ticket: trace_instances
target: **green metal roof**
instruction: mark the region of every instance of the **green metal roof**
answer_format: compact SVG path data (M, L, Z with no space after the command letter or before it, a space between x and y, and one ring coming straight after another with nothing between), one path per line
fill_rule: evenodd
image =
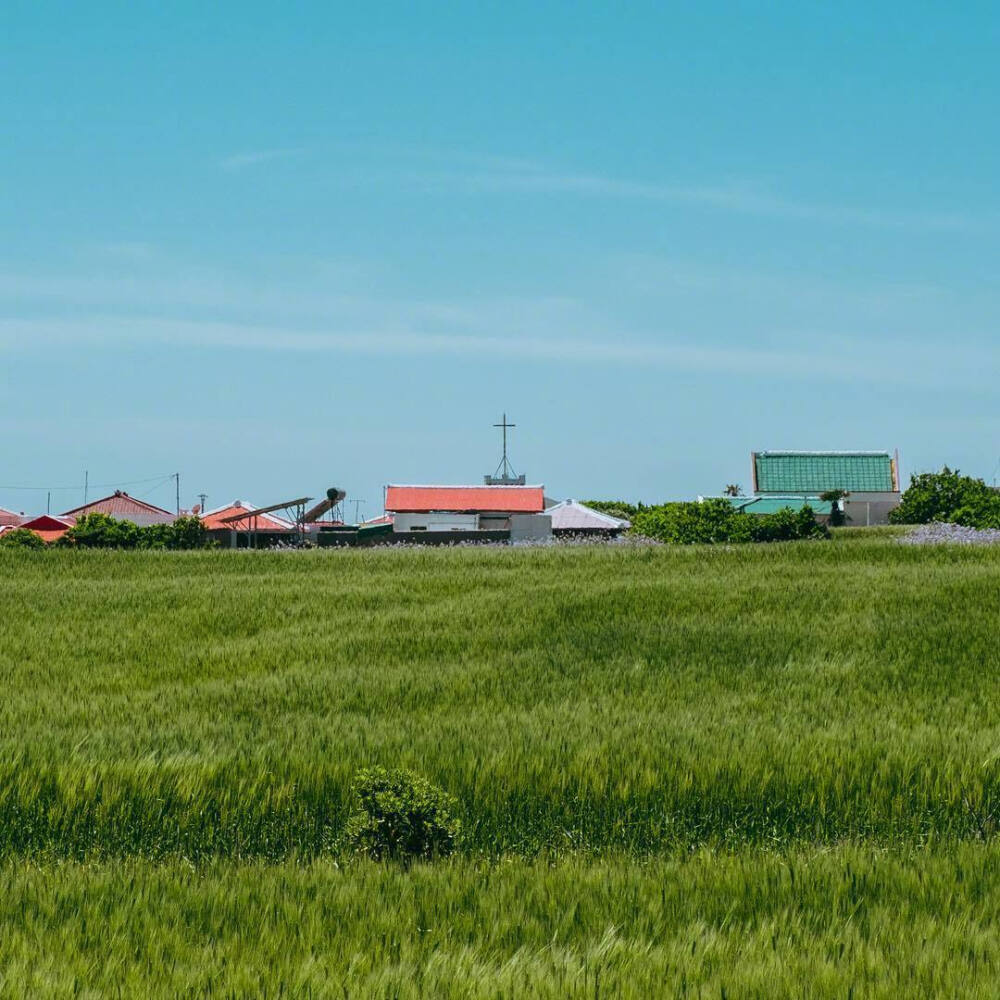
M756 493L819 493L840 488L852 492L890 492L894 490L893 461L889 453L791 452L755 452Z
M796 511L807 505L811 507L814 513L818 515L830 515L832 507L832 503L828 501L824 502L816 496L753 496L749 497L723 497L737 509L750 514L769 515L786 508Z

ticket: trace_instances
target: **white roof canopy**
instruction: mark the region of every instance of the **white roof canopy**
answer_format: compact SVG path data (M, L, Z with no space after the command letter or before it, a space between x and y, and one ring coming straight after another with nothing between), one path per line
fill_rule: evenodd
M574 500L565 500L546 509L545 513L552 517L552 530L597 530L610 531L630 528L630 521L608 515L588 507Z

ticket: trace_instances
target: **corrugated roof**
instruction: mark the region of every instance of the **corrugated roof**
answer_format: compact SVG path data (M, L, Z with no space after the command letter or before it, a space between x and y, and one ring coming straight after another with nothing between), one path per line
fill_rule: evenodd
M433 511L452 512L468 512L541 513L544 508L544 488L539 486L429 486L391 485L386 488L385 510L395 513L421 513Z
M253 528L253 519L249 518L244 523L224 523L225 518L245 513L253 513L258 508L247 502L236 500L231 504L204 512L200 517L207 530L222 529L228 530L233 529L247 531ZM272 513L258 514L256 519L256 530L260 532L270 531L277 532L286 532L294 530L294 526L291 522Z
M808 504L816 515L830 515L832 508L832 502L820 500L818 496L799 495L790 496L770 495L745 497L747 496L735 497L726 496L719 498L698 497L699 501L703 501L707 499L724 499L736 508L745 512L761 515L766 514L772 514L785 508L797 511Z
M174 520L174 514L164 509L133 497L122 491L116 491L116 493L65 512L63 516L79 517L92 513L104 513L120 519L132 520L136 523L141 523L135 518L141 518L143 523L170 522Z
M896 489L892 455L887 452L784 452L765 451L754 453L755 492L764 494L821 493L829 490L842 489L851 492L892 492Z
M552 517L552 530L595 531L621 531L631 526L627 519L620 519L596 510L574 500L567 500L548 506L544 512Z
M0 508L0 527L7 526L17 526L21 524L23 517L15 512L8 510L4 508Z

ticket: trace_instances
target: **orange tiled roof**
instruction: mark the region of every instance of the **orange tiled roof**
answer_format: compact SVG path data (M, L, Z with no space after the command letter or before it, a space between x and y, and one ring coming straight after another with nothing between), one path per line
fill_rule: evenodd
M398 513L408 512L419 513L433 511L462 512L541 513L544 508L544 488L540 486L398 486L389 485L387 489L385 506L387 511Z
M244 513L252 514L256 508L247 502L236 501L232 504L206 512L201 515L201 519L207 530L222 529L253 530L253 519L249 517L241 522L232 522L224 523L224 519ZM272 513L257 515L256 520L256 530L260 532L270 531L277 532L286 532L294 530L294 524Z

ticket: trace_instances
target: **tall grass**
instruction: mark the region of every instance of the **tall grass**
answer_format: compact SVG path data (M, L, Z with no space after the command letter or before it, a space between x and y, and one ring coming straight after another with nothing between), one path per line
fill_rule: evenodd
M0 552L0 855L301 859L334 849L347 809L347 790L355 769L375 763L412 767L449 791L462 805L467 852L494 855L589 850L649 854L681 846L861 842L899 846L991 838L1000 808L1000 645L1000 554L993 550L920 549L877 538L851 543L712 549L395 550L303 553Z
M306 865L215 862L199 868L182 863L114 862L99 866L63 863L37 868L20 861L0 864L0 993L4 996L274 997L512 998L785 997L995 996L1000 959L1000 854L997 847L965 844L941 853L932 850L886 856L867 849L711 852L639 862L622 857L515 860L498 865L462 859L404 870L358 862L343 868L326 859Z

